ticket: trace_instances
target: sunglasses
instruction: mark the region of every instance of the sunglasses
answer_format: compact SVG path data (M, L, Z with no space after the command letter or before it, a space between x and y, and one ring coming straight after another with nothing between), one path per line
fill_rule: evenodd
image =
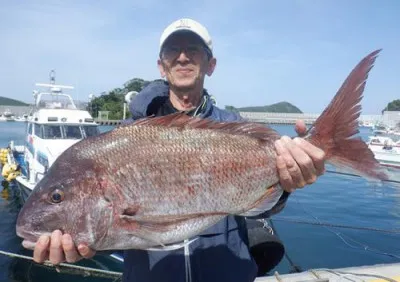
M205 46L197 44L190 44L184 47L176 45L167 45L162 48L160 55L160 56L165 59L170 60L176 59L183 51L185 53L187 57L192 58L199 55L203 51L205 51L209 59L211 56L211 52Z

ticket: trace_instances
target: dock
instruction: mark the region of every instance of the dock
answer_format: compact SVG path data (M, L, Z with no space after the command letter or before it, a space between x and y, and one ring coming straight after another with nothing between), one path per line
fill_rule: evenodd
M308 125L312 125L321 114L299 113L284 113L246 112L240 112L239 114L245 119L252 122L262 123L269 124L275 124L290 125L294 124L298 120L302 120ZM382 116L378 115L361 115L359 120L363 122L367 122L375 124L377 120L382 120ZM98 119L98 118L94 120L98 125L113 126L121 124L121 120L116 120Z
M273 281L282 282L292 282L296 281L309 282L323 282L346 281L368 281L372 282L391 281L400 281L400 263L394 263L392 264L380 264L368 266L351 267L334 269L312 269L300 273L286 274L280 274L276 272L273 275L264 277L258 277L254 282L269 282Z

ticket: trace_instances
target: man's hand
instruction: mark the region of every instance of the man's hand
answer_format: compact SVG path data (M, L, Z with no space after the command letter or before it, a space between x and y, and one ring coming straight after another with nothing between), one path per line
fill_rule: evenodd
M275 142L275 145L277 153L277 166L280 179L280 184L285 191L289 192L293 192L295 189L304 187L305 185L314 183L316 181L317 177L323 174L325 170L324 165L325 153L320 149L303 139L298 137L292 139L287 136L283 136ZM297 121L296 124L295 129L299 136L303 136L306 132L306 127L304 121Z
M69 234L62 234L60 230L55 230L50 236L44 235L39 238L35 245L34 250L33 257L34 261L38 263L42 263L46 260L48 260L53 264L58 264L65 261L72 263L76 262L84 258L90 258L94 256L96 252L85 245L80 245L76 248Z

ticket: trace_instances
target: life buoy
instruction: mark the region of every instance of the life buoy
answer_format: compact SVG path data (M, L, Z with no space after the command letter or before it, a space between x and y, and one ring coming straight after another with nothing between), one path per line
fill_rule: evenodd
M10 173L11 172L11 168L10 164L6 163L3 166L2 170L2 174L3 178L5 178L6 179Z
M8 149L4 148L0 149L0 162L3 166L4 165L7 163Z
M19 171L15 171L11 172L7 177L6 180L9 182L13 181L20 173Z
M20 173L20 169L19 165L6 163L3 167L2 171L2 175L5 180L9 182L13 181L19 174Z

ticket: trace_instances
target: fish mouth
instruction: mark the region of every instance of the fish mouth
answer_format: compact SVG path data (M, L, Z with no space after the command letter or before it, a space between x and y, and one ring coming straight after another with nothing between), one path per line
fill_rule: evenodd
M51 236L51 233L49 232L37 233L39 232L31 232L18 228L16 231L17 236L21 237L23 240L22 245L23 243L23 246L29 248L27 249L31 249L36 243L40 236L44 235Z

